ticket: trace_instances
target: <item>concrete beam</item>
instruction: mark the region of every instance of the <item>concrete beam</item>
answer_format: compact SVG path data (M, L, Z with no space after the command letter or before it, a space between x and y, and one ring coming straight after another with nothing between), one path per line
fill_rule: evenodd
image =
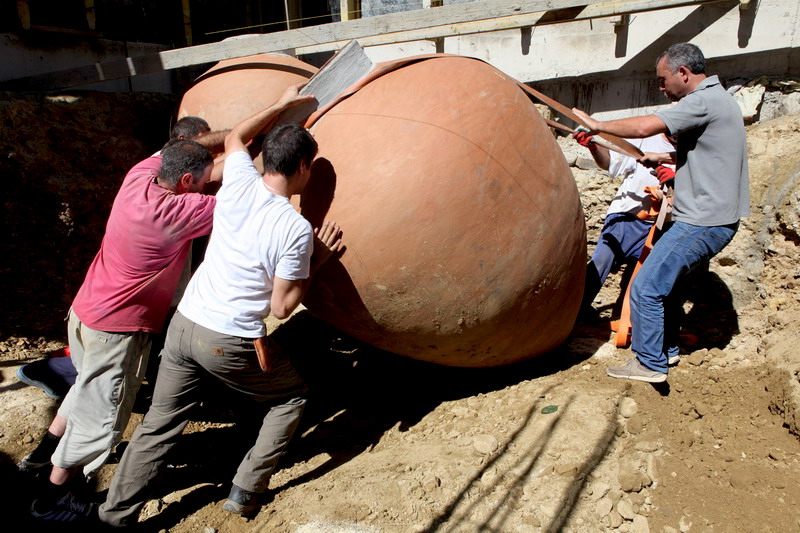
M596 18L689 5L716 3L722 0L485 0L471 3L443 6L432 9L424 9L265 34L241 36L230 40L162 52L153 56L134 57L2 82L6 89L29 90L49 90L82 85L218 61L225 59L275 51L295 50L297 54L337 50L355 38L363 46L403 42L586 19Z

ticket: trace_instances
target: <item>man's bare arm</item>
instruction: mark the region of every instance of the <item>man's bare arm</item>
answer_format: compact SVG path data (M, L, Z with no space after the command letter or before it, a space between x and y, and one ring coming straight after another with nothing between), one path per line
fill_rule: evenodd
M598 166L604 170L608 171L610 164L610 154L608 149L599 145L595 143L591 143L588 148L595 162Z
M316 271L332 257L343 250L342 233L338 225L334 222L325 221L321 229L315 230L315 241L314 252L311 259L310 273L308 278L301 280L286 280L277 276L274 278L271 299L271 312L276 318L283 319L288 317L301 302L310 284L310 280Z
M654 168L662 164L676 164L675 156L675 152L662 152L658 153L654 152L646 152L642 157L638 159L639 163L649 168Z
M218 153L224 151L224 144L226 136L230 133L230 129L209 132L192 139L203 146L213 153Z
M237 124L225 138L225 151L226 155L235 151L244 150L247 143L257 135L271 127L284 110L312 101L314 97L309 95L303 96L298 95L299 86L293 86L288 88L276 103Z
M661 133L669 133L665 123L656 115L650 115L606 121L595 120L581 110L574 108L573 112L584 121L591 134L600 132L613 134L619 137L630 138L644 138Z

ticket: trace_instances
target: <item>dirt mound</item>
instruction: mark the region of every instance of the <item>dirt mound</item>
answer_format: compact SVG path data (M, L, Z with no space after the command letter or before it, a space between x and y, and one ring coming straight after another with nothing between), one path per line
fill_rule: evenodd
M0 339L11 337L36 338L42 334L63 336L63 318L99 246L113 199L126 172L134 164L159 148L166 141L176 100L166 95L88 93L77 95L23 97L0 93L0 177L4 184L1 218L4 236L0 241L0 289L7 304L0 318Z

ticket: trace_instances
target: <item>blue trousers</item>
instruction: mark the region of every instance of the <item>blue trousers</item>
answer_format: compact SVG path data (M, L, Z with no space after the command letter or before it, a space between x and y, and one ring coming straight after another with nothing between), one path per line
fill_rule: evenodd
M588 307L593 301L612 269L617 268L626 261L639 258L648 233L651 227L651 223L640 220L633 215L626 213L612 213L607 216L595 249L587 269L583 300L583 307Z
M738 228L738 222L730 225L705 227L679 222L675 222L661 235L640 270L632 285L630 298L632 333L631 347L641 364L654 371L667 373L668 357L678 354L678 338L681 303L673 291L678 280L693 269L718 253L731 241Z

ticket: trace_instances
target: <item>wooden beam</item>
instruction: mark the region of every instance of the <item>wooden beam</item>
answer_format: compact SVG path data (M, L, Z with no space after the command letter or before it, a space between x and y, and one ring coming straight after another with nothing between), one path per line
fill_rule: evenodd
M340 0L340 21L346 21L355 20L360 18L360 0Z
M287 29L299 28L302 26L301 21L301 14L302 12L300 0L284 0L286 19L286 25Z
M30 14L30 10L28 0L17 0L16 3L18 17L21 27L25 30L29 30L31 26Z
M579 5L561 7L554 11L532 12L488 19L451 23L405 30L388 32L356 38L363 47L422 40L433 40L444 37L449 37L535 26L540 26L558 23L593 19L693 5L727 2L731 0L607 0L609 1L581 2L571 2ZM295 48L295 53L299 55L339 49L350 41L342 40ZM456 6L446 6L430 10L435 11ZM571 8L586 6L578 12Z
M85 14L86 19L89 30L94 31L96 28L96 17L95 4L94 0L84 0Z
M427 9L432 8L443 7L443 0L423 0L423 8ZM437 38L431 39L435 46L436 53L443 53L445 40L442 36Z
M218 61L226 59L276 51L295 50L298 54L336 50L355 38L363 46L393 43L469 34L568 21L596 18L682 6L712 3L730 0L484 0L471 3L441 6L434 9L423 9L265 34L240 36L235 39L161 52L156 54L99 63L78 68L1 82L6 89L43 90L76 86Z
M193 39L191 17L190 4L190 0L182 0L182 7L183 23L185 39L188 46L191 46Z

